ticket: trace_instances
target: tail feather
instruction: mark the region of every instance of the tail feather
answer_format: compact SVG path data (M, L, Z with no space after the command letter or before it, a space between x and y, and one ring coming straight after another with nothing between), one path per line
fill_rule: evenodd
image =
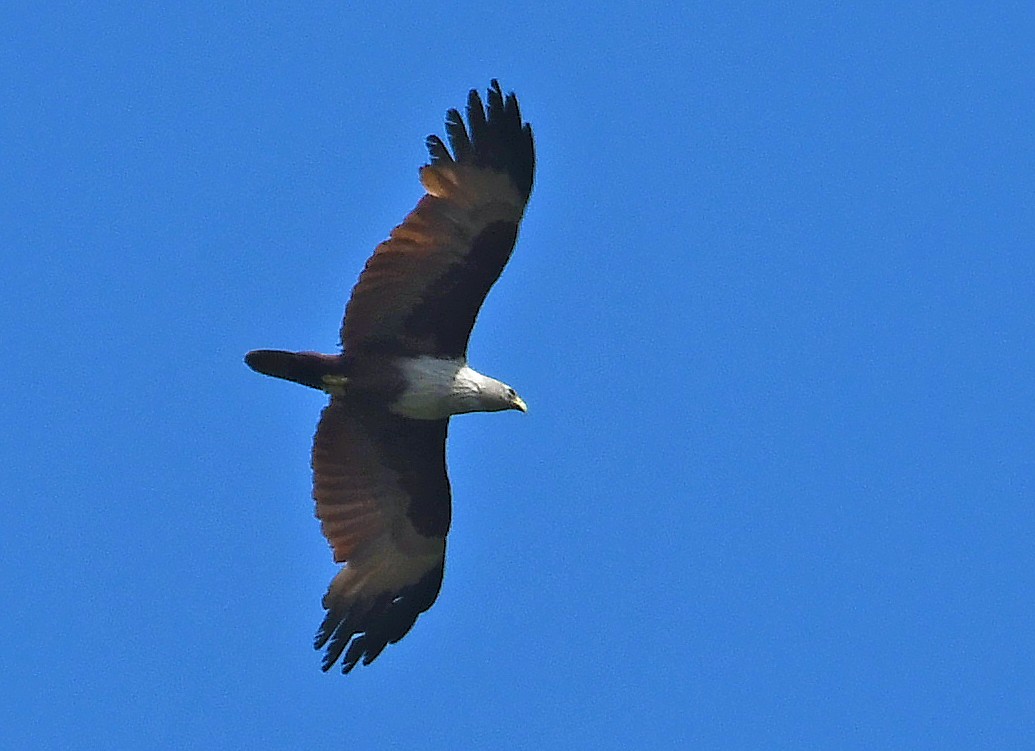
M324 375L345 375L342 356L330 355L313 352L292 352L276 350L254 350L245 355L245 363L258 373L298 383L319 390L324 390Z

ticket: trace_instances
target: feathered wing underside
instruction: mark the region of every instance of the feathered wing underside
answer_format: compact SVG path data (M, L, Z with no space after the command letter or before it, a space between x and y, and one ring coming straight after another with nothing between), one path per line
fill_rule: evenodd
M427 139L431 162L420 170L421 181L427 192L415 208L369 259L349 302L341 331L341 343L347 355L374 348L398 354L463 357L479 308L510 257L533 182L535 158L531 127L522 121L515 95L504 97L496 80L489 90L487 111L477 91L470 91L467 108L468 128L457 110L447 112L446 129L452 153L436 135Z
M316 649L327 647L322 669L327 670L342 656L342 671L347 673L360 661L368 665L390 643L398 642L410 629L418 616L435 602L442 580L446 536L450 520L450 491L445 462L446 421L416 421L388 414L336 396L321 415L313 447L314 496L317 516L337 560L346 564L332 581L322 603L327 613L315 639Z

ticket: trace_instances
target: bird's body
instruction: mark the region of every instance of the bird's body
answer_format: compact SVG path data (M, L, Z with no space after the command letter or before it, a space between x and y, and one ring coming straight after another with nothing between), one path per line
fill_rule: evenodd
M525 404L509 385L474 371L466 362L467 342L481 303L509 259L533 182L534 150L530 126L522 122L515 95L504 96L493 80L486 111L476 91L469 92L467 112L469 132L456 109L448 112L446 126L452 152L434 135L427 139L431 162L420 170L427 194L368 261L348 303L341 330L342 352L334 355L261 349L247 353L246 363L256 371L318 389L332 395L317 428L312 458L317 516L342 568L333 580L323 601L327 613L315 640L318 649L326 646L325 671L341 656L344 673L361 661L368 665L388 644L400 640L436 598L441 585L452 500L444 456L448 420L452 415L476 411L525 410Z

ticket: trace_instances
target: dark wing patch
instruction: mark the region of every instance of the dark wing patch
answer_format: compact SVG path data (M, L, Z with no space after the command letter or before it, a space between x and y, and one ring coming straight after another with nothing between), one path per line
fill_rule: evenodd
M317 649L327 645L323 668L327 671L348 647L342 669L347 673L360 659L369 664L387 644L396 642L409 631L418 615L428 609L438 595L444 562L445 538L450 522L450 490L445 464L446 421L417 421L395 416L345 398L334 398L321 416L313 447L314 493L316 512L337 561L346 563L332 581L323 601L327 613L315 640Z
M430 164L421 169L421 179L428 193L368 261L349 302L341 331L341 343L347 355L360 355L365 350L389 351L401 355L428 355L454 358L463 356L480 306L510 257L534 179L535 157L531 127L523 122L515 95L504 97L496 80L488 91L487 110L476 90L469 93L466 124L457 109L447 112L446 133L451 149L437 136L427 137Z
M439 353L449 357L460 357L465 353L471 332L481 305L511 254L517 237L518 225L510 222L497 222L486 227L473 241L466 263L452 266L429 286L427 293L415 307L406 322L407 331L416 341L433 341Z

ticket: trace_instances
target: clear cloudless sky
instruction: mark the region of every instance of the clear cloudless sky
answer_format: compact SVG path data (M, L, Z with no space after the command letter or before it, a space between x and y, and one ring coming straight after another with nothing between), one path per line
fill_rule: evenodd
M6 3L0 14L0 598L0 747L7 749L923 749L1030 748L1035 741L1035 78L1032 3L797 2L405 3ZM322 674L311 644L334 563L311 512L309 450L322 395L251 373L241 357L258 346L334 351L343 305L367 256L419 199L425 135L441 131L444 113L495 77L516 93L537 137L539 173L515 255L480 316L470 350L472 364L515 385L531 411L456 418L448 446L455 507L443 593L405 639L350 675Z

